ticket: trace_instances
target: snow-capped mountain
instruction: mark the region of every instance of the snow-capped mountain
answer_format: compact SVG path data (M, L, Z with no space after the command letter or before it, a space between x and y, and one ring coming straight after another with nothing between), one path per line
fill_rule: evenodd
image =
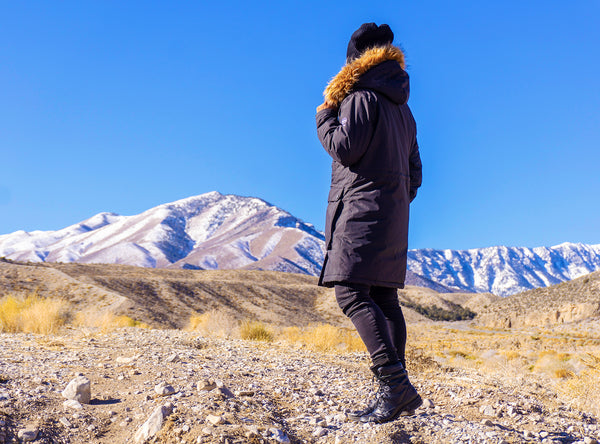
M150 267L202 269L247 268L286 271L315 275L319 274L324 256L324 236L311 225L260 199L212 192L161 205L134 216L122 216L112 213L101 213L82 222L57 231L20 231L0 236L0 257L22 261L42 262L116 263ZM509 247L495 247L465 250L409 250L407 284L428 287L440 292L460 291L475 292L490 292L504 296L530 289L560 283L600 269L600 245L590 245L565 243L554 247L525 248Z
M430 249L410 250L408 254L408 267L415 273L452 289L476 292L489 292L504 296L535 288L549 286L573 279L600 269L600 245L592 245L569 243L564 243L553 247L522 248L501 246L466 250L436 250Z
M288 213L257 198L242 197L212 192L161 205L134 216L120 216L113 213L102 213L82 222L57 231L18 232L0 236L0 255L13 260L92 263L115 263L151 267L205 269L230 268L257 268L305 273L314 275L319 273L323 258L324 236L311 225L305 223Z

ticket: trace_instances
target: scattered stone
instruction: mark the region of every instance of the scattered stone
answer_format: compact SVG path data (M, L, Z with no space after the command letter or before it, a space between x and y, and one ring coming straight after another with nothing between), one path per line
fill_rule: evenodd
M72 409L79 410L83 409L83 405L78 401L71 399L70 399L63 402L63 407L66 409Z
M28 442L35 441L37 438L39 431L37 427L28 427L18 431L18 438L22 440L24 442Z
M120 356L116 358L116 362L120 364L129 364L133 363L136 359L136 357L124 357Z
M584 444L598 444L598 441L596 439L589 437L584 437Z
M61 417L59 420L59 422L65 426L66 428L70 428L72 427L72 423L65 417Z
M535 436L536 435L532 432L527 430L523 432L523 436L526 438L534 438Z
M244 397L252 397L256 394L255 393L254 391L249 391L236 391L233 393L237 396Z
M506 410L506 414L507 413L509 417L513 418L517 416L519 413L517 409L513 406L508 406Z
M202 391L210 391L218 387L215 381L206 379L204 379L197 382L196 385L197 390Z
M434 407L434 404L432 400L427 398L424 398L421 407L419 408L424 409L430 409Z
M219 425L224 423L224 418L221 416L209 414L206 418L206 422L210 423L214 425Z
M496 417L496 412L494 408L492 406L488 405L482 405L480 409L480 413L486 416Z
M133 438L133 442L140 444L149 438L153 437L162 427L165 419L167 417L173 412L173 405L169 403L165 404L165 405L157 407L143 425L138 429Z
M180 359L179 355L175 353L175 354L170 355L166 360L166 362L171 363L175 363L180 361Z
M550 434L546 431L540 431L539 433L539 437L542 438L547 438L549 435Z
M68 399L77 401L83 404L89 404L91 400L91 387L90 380L84 376L78 376L70 381L66 388L62 391L62 396Z
M314 430L312 434L313 436L318 438L319 437L325 436L327 433L327 429L326 429L323 427L319 426Z
M208 435L206 436L212 435L213 431L212 429L208 427L205 427L200 431L204 434L202 435Z
M288 436L282 430L274 428L270 428L269 430L270 434L270 438L273 439L279 443L284 444L289 444L290 440Z
M245 436L249 441L257 440L260 436L260 432L256 426L249 426L246 431Z
M167 396L171 395L175 393L175 389L170 385L165 382L162 382L157 385L156 385L154 389L156 393L160 396Z
M492 427L493 425L494 427L494 423L489 419L483 419L481 423L486 426Z

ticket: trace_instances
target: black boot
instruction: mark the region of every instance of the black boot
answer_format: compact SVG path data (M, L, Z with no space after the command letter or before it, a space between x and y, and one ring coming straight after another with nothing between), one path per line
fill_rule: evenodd
M409 381L406 371L401 363L379 367L376 372L376 376L380 382L380 389L378 393L377 402L373 410L360 418L360 422L365 422L382 423L394 420L404 413L412 414L422 403L422 399Z

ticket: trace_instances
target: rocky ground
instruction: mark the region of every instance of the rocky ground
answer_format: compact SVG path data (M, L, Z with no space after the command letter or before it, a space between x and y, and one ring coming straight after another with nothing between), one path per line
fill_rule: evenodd
M362 406L374 386L369 374L367 354L320 354L290 345L210 338L176 330L150 330L127 328L103 334L87 329L72 329L55 336L24 334L0 334L0 443L31 441L39 443L119 443L148 441L166 443L493 443L541 442L546 443L595 443L600 434L597 418L567 406L549 389L530 380L492 378L470 370L444 368L417 352L409 354L411 379L425 400L424 406L412 415L384 425L363 425L347 420L346 412ZM66 400L62 393L70 382L79 376L81 381L90 380L91 400L86 404L84 385L73 390L69 397L82 401Z

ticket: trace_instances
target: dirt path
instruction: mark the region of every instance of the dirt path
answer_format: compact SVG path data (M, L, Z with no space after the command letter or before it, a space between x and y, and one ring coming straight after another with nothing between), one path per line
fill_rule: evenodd
M18 442L18 433L29 427L39 443L117 443L134 442L134 436L140 427L158 407L168 404L164 410L168 413L160 430L149 442L174 443L404 443L446 443L593 442L600 433L596 418L568 407L542 385L522 380L493 379L469 370L445 369L419 354L409 356L411 380L425 399L427 407L417 410L416 415L378 426L358 424L347 420L345 412L362 406L373 386L368 370L367 356L362 353L336 355L316 353L288 345L208 338L176 330L148 330L129 328L103 334L81 329L69 330L60 335L0 334L0 442ZM91 380L92 402L79 409L63 406L62 390L79 373ZM175 392L161 397L154 388L161 383L172 386Z

